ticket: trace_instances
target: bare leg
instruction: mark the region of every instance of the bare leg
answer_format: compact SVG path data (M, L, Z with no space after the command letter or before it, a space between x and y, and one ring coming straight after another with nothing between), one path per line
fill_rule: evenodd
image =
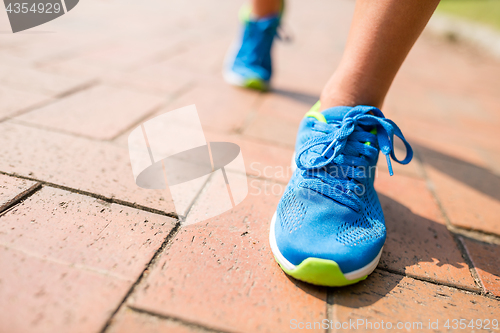
M256 16L257 17L264 17L268 16L275 15L281 10L281 0L252 0L251 2L252 10L252 14Z
M381 107L392 82L396 74L411 48L429 20L440 0L357 0L353 19L346 47L340 65L327 83L321 94L321 108L325 109L330 107L343 105L347 106L366 105Z

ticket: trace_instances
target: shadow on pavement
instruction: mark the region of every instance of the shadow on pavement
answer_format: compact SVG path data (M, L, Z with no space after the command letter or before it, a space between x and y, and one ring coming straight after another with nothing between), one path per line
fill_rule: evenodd
M471 281L469 270L453 237L444 225L413 213L409 208L386 196L378 194L384 211L388 234L381 260L376 270L365 280L355 285L336 288L327 288L333 296L328 299L329 303L352 308L359 308L369 306L384 298L397 286L404 277L404 273L411 273L412 276L433 277L434 282L438 284L464 285ZM306 284L289 277L295 285L311 295L319 295L314 291L319 291L325 288ZM494 265L485 265L477 268L495 275Z
M387 237L380 263L377 267L388 269L403 274L411 267L424 267L433 268L432 266L442 267L449 264L450 267L445 267L449 273L453 272L452 268L462 269L468 265L464 261L453 237L444 224L431 220L414 213L404 205L382 194L378 194L385 217L387 232ZM448 276L443 272L437 276L442 278L446 277L449 282L459 282L453 280L454 276ZM434 264L422 266L423 263L429 263ZM438 269L432 269L432 274ZM425 273L425 268L421 273Z
M426 146L419 144L412 143L412 147L420 153L423 163L427 164L462 183L498 201L500 201L500 177L493 173L489 170L458 158L444 154Z
M382 256L376 271L365 280L355 285L338 288L327 288L333 295L327 302L354 308L359 308L369 306L388 295L400 282L406 274L425 280L431 279L436 284L455 285L460 288L470 289L475 287L468 265L462 257L462 253L452 233L447 229L445 224L429 219L415 213L405 206L389 197L379 193L378 195L384 212L387 230L387 238ZM415 150L419 152L424 163L457 180L495 199L500 201L500 178L489 170L452 156L442 153L423 145L411 143ZM497 267L500 259L499 246L468 239L462 237L462 242L466 242L468 247L474 246L485 248L481 252L486 259L473 261L476 269L488 274L492 279L500 281L500 269ZM307 284L289 277L290 281L307 293L313 295L319 295L324 288Z
M273 87L272 92L285 97L292 99L308 106L311 107L319 100L319 96L305 93L297 91L288 90L284 89L274 88Z

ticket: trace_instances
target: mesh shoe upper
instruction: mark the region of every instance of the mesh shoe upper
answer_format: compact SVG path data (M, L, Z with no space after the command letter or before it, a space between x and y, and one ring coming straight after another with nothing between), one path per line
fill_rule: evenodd
M265 81L269 81L272 74L271 49L280 21L280 15L255 20L249 19L244 22L244 29L238 51L231 66L231 70L242 77L248 79L260 79Z
M297 265L309 257L333 260L338 264L344 274L366 266L378 255L385 241L386 231L382 210L373 185L379 150L404 165L412 159L412 151L398 127L391 121L385 118L380 110L372 107L359 106L354 108L346 107L331 108L323 112L326 123L310 117L305 118L300 125L296 148L296 159L297 167L278 206L275 228L276 242L281 253L290 263ZM392 139L394 135L401 137L407 148L407 157L402 161L398 161L393 153L393 143ZM391 174L392 168L387 157Z

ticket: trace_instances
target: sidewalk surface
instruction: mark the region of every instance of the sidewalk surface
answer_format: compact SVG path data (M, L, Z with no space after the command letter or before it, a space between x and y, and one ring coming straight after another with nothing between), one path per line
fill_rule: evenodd
M272 93L260 93L227 86L221 78L222 60L238 29L237 13L242 1L179 1L84 0L67 15L25 33L11 34L3 10L0 19L0 209L0 333L30 332L282 332L295 331L293 323L360 320L374 322L423 322L423 328L408 331L431 331L427 323L439 321L439 331L446 331L445 320L463 320L500 320L500 63L478 51L423 33L395 81L382 111L400 126L417 153L410 166L395 166L395 176L389 177L386 166L381 162L376 185L386 218L388 235L380 265L367 280L346 288L317 288L287 277L274 261L268 243L269 223L287 181L297 126L304 114L318 98L321 88L337 65L345 43L354 2L346 0L289 1L286 23L295 38L292 44L277 43L275 51L276 70ZM204 206L200 203L210 184L194 191L189 211L175 213L169 191L141 189L134 184L126 142L130 131L147 119L189 104L196 104L208 141L230 141L240 145L249 178L249 196L234 209L202 223L181 227L178 216L203 219ZM318 325L311 332L325 332ZM340 331L357 331L350 326Z

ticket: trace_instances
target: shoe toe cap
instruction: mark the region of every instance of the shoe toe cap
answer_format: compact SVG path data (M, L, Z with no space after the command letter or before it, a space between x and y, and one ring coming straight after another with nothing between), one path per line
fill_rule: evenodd
M327 201L301 210L304 204L290 202L285 206L278 207L278 213L276 218L275 231L276 243L281 254L293 265L297 265L307 258L317 258L331 260L337 263L344 274L357 270L369 264L376 258L383 246L386 236L385 226L382 221L367 221L359 223L364 219L363 215L324 197L319 199ZM331 209L334 204L336 209Z

